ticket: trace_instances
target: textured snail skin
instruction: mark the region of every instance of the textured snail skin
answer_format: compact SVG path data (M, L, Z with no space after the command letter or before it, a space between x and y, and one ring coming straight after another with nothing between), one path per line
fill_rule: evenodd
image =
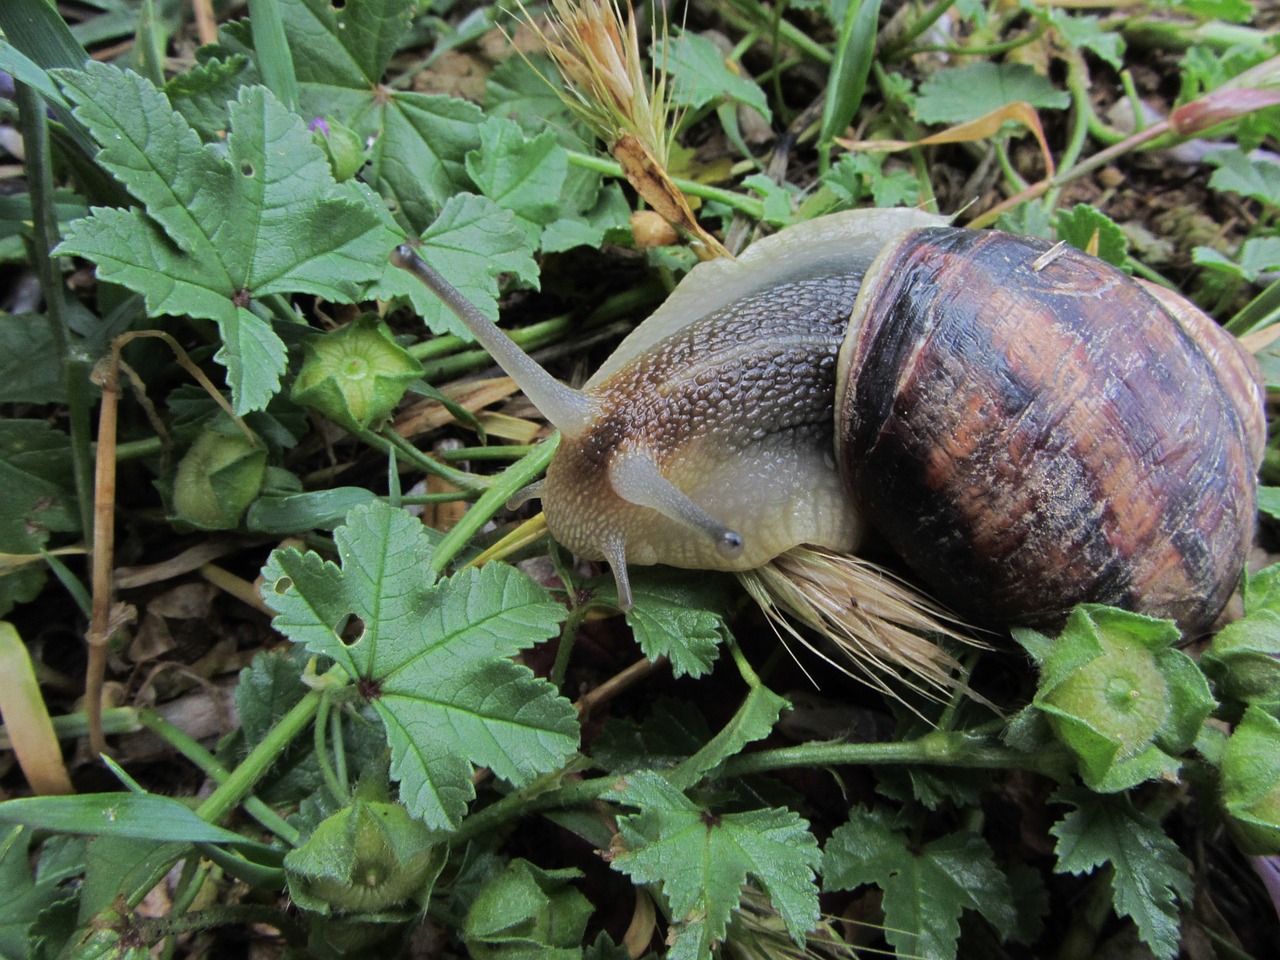
M583 557L601 559L599 544L609 536L623 537L629 563L664 563L696 569L750 569L803 542L815 542L837 549L851 549L857 538L857 517L841 486L832 460L836 358L862 276L846 275L789 281L708 314L657 342L589 392L601 413L583 435L563 438L542 493L548 525L559 541ZM746 550L730 561L716 554L714 544L648 509L628 504L612 491L607 471L614 457L636 451L651 457L663 474L706 511L741 530Z
M945 602L988 621L1053 622L1077 602L1101 602L1175 619L1187 631L1203 630L1218 615L1236 585L1254 531L1257 472L1265 430L1260 391L1252 361L1231 337L1184 301L1177 319L1144 287L1097 259L1031 239L945 227L918 231L882 255L860 297L842 353L837 416L837 457L852 494L887 542Z

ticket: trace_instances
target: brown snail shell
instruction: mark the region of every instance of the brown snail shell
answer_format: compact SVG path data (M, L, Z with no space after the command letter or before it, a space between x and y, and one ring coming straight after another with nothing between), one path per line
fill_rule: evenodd
M1235 586L1255 529L1256 478L1265 432L1256 367L1233 338L1179 297L1177 316L1158 297L1117 269L1077 251L1007 234L942 227L916 231L886 251L868 273L841 353L837 391L837 456L842 474L870 522L941 600L984 620L1017 623L1053 622L1080 601L1106 603L1176 620L1187 631L1203 630L1218 615Z

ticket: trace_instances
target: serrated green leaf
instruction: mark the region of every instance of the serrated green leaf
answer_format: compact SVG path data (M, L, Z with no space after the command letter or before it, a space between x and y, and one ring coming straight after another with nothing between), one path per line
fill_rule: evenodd
M713 577L694 582L678 572L666 572L635 578L633 585L633 608L626 613L626 620L646 657L653 661L663 655L670 658L674 675L698 677L710 671L718 655L718 648L727 631L724 619L723 581ZM608 584L603 584L602 595L611 597Z
M328 0L277 0L291 48L308 51L296 64L303 116L320 117L344 123L371 144L367 181L389 199L414 231L422 231L452 194L472 188L464 168L464 155L479 144L477 128L484 118L478 107L458 98L391 89L381 85L387 64L402 40L416 5L409 0L352 0L337 7ZM228 30L231 40L251 49L252 39L243 27Z
M1219 190L1233 192L1271 206L1280 205L1280 163L1266 157L1249 155L1237 148L1210 153L1206 159L1217 168L1210 179L1210 187Z
M186 314L218 322L223 343L216 358L226 366L237 413L262 408L277 389L285 358L284 346L265 320L246 307L250 300L275 293L306 292L344 303L357 298L366 283L382 273L389 236L361 192L334 182L327 161L299 118L288 113L263 87L244 88L229 112L234 131L227 138L225 156L217 146L205 145L160 92L138 75L95 63L82 71L60 71L58 75L81 120L103 148L97 160L146 206L146 212L95 209L90 217L71 224L58 253L82 255L97 262L102 276L144 294L151 315Z
M1126 261L1128 242L1122 230L1115 222L1092 206L1081 203L1069 211L1059 211L1056 223L1057 234L1059 239L1084 252L1093 244L1096 236L1098 258L1120 268Z
M36 314L8 314L0 311L0 403L51 403L65 401L65 388L61 356L48 317Z
M966 66L938 71L921 85L916 102L915 118L925 124L956 124L973 120L1012 102L1026 101L1038 109L1063 109L1069 105L1071 97L1064 91L1056 89L1050 81L1025 64L1000 64L981 62Z
M81 526L72 483L70 438L40 420L0 420L0 483L6 494L0 501L0 554L35 554L47 543L50 532L77 532ZM45 571L43 564L26 564L11 572L0 565L0 617L16 604L32 600L44 583Z
M545 131L528 140L515 121L491 118L479 127L480 144L476 149L468 152L465 159L467 172L483 194L503 208L512 211L535 247L542 228L558 218L561 205L561 195L568 173L568 154L558 143L553 132Z
M472 956L479 960L580 960L582 953L581 941L593 909L591 902L568 882L582 875L577 869L545 870L526 860L516 859L488 882L474 899L464 921L462 935Z
M735 101L756 110L768 120L772 117L765 93L755 82L735 65L730 64L711 40L695 33L683 32L672 40L654 42L652 56L654 62L664 64L670 77L672 101L695 110L722 99Z
M254 81L255 75L248 58L241 55L230 55L223 59L208 58L188 70L175 76L165 84L165 93L174 109L207 141L219 139L229 125L229 104L234 102L241 87Z
M943 960L955 958L961 912L967 909L982 913L1003 937L1012 932L1019 918L1008 878L995 865L990 846L978 835L964 832L942 837L921 846L893 826L892 816L887 810L855 807L848 822L835 830L826 846L823 859L824 890L852 890L863 884L874 884L884 891L885 935L901 956L915 956Z
M806 821L788 809L766 809L719 815L695 804L657 773L646 770L626 777L610 797L618 802L639 808L641 812L619 818L619 840L615 845L612 865L639 883L660 883L669 903L675 938L670 956L709 958L711 947L722 940L730 916L738 906L743 886L751 876L765 891L783 919L791 938L803 946L805 935L816 926L819 916L814 874L821 857Z
M1051 799L1075 808L1049 830L1058 839L1056 871L1074 874L1090 873L1106 863L1112 866L1113 901L1117 914L1134 919L1141 940L1162 960L1177 956L1179 940L1178 901L1188 902L1192 894L1191 863L1164 833L1157 822L1135 808L1127 795L1099 796L1076 786L1059 789Z
M761 684L750 688L748 696L730 721L694 755L669 775L669 783L680 789L690 789L703 775L739 752L746 744L763 739L771 733L783 710L790 706L788 701Z
M58 898L58 877L38 879L32 875L29 863L29 847L33 834L33 830L20 826L14 826L0 831L0 888L6 892L0 900L0 955L9 959L29 956L30 943L27 933L42 911Z
M334 535L342 566L293 550L275 551L264 570L267 602L279 612L274 624L295 642L334 659L357 683L384 723L392 753L392 773L401 783L401 799L411 812L434 828L457 826L474 791L470 778L475 762L516 785L561 766L577 747L576 713L550 684L506 658L556 633L566 610L515 569L496 563L431 585L428 579L429 541L419 522L401 510L377 502L355 509Z
M1061 9L1050 9L1049 19L1065 41L1072 47L1089 50L1118 71L1123 68L1124 40L1120 33L1103 27L1099 17L1090 15L1072 15Z
M1280 237L1252 237L1243 243L1236 260L1231 260L1209 247L1196 247L1193 252L1193 260L1197 264L1251 283L1258 281L1262 273L1280 269Z
M535 248L510 211L504 210L488 198L467 194L460 194L449 199L439 216L423 234L417 252L485 314L496 320L499 273L513 273L526 283L537 284L538 268L532 257ZM399 296L408 297L419 315L434 333L455 333L468 342L474 339L439 299L408 273L388 265L381 281L371 289L370 295L383 299Z

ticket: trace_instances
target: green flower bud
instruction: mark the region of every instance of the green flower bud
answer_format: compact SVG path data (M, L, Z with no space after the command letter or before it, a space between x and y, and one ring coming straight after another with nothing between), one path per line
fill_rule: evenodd
M360 430L389 416L401 399L407 386L422 375L422 365L395 342L388 328L370 313L343 328L311 340L306 346L306 358L293 387L293 398L349 429Z
M1205 672L1216 685L1222 698L1246 704L1255 704L1270 709L1280 708L1280 613L1268 608L1252 613L1222 629L1202 656L1201 665Z
M1169 646L1181 636L1173 623L1102 606L1082 605L1073 612L1061 635L1047 649L1034 706L1044 713L1058 738L1076 754L1083 780L1094 790L1105 792L1120 791L1149 778L1176 775L1179 755L1191 747L1200 728L1215 705L1204 676L1190 658Z
M368 160L368 154L363 141L357 133L336 120L317 118L311 125L314 140L325 152L330 164L335 180L342 182L354 176Z
M444 862L444 849L432 831L421 822L413 819L401 804L357 799L349 806L321 822L304 845L288 853L284 862L291 895L300 906L321 913L374 913L410 900L424 903Z
M504 871L491 879L475 898L464 921L463 939L474 960L501 960L506 957L515 958L536 957L540 960L571 960L582 956L581 941L593 908L589 900L567 882L581 875L576 869L544 870L523 859L517 859L508 864Z
M230 529L237 526L246 509L260 492L266 465L266 450L239 431L224 433L216 429L206 429L197 438L178 465L174 482L172 501L174 513L178 518L203 529Z
M1221 769L1223 803L1228 815L1228 825L1239 847L1246 853L1254 855L1280 855L1280 720L1259 706L1250 706L1227 742L1223 755Z

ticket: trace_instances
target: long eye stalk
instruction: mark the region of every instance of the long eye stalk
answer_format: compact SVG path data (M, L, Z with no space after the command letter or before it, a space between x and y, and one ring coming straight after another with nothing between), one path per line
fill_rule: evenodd
M586 395L555 380L436 270L424 261L407 243L396 248L391 257L392 264L411 273L438 296L441 300L460 320L508 375L512 377L543 415L566 436L580 435L588 429L595 415L594 405Z

